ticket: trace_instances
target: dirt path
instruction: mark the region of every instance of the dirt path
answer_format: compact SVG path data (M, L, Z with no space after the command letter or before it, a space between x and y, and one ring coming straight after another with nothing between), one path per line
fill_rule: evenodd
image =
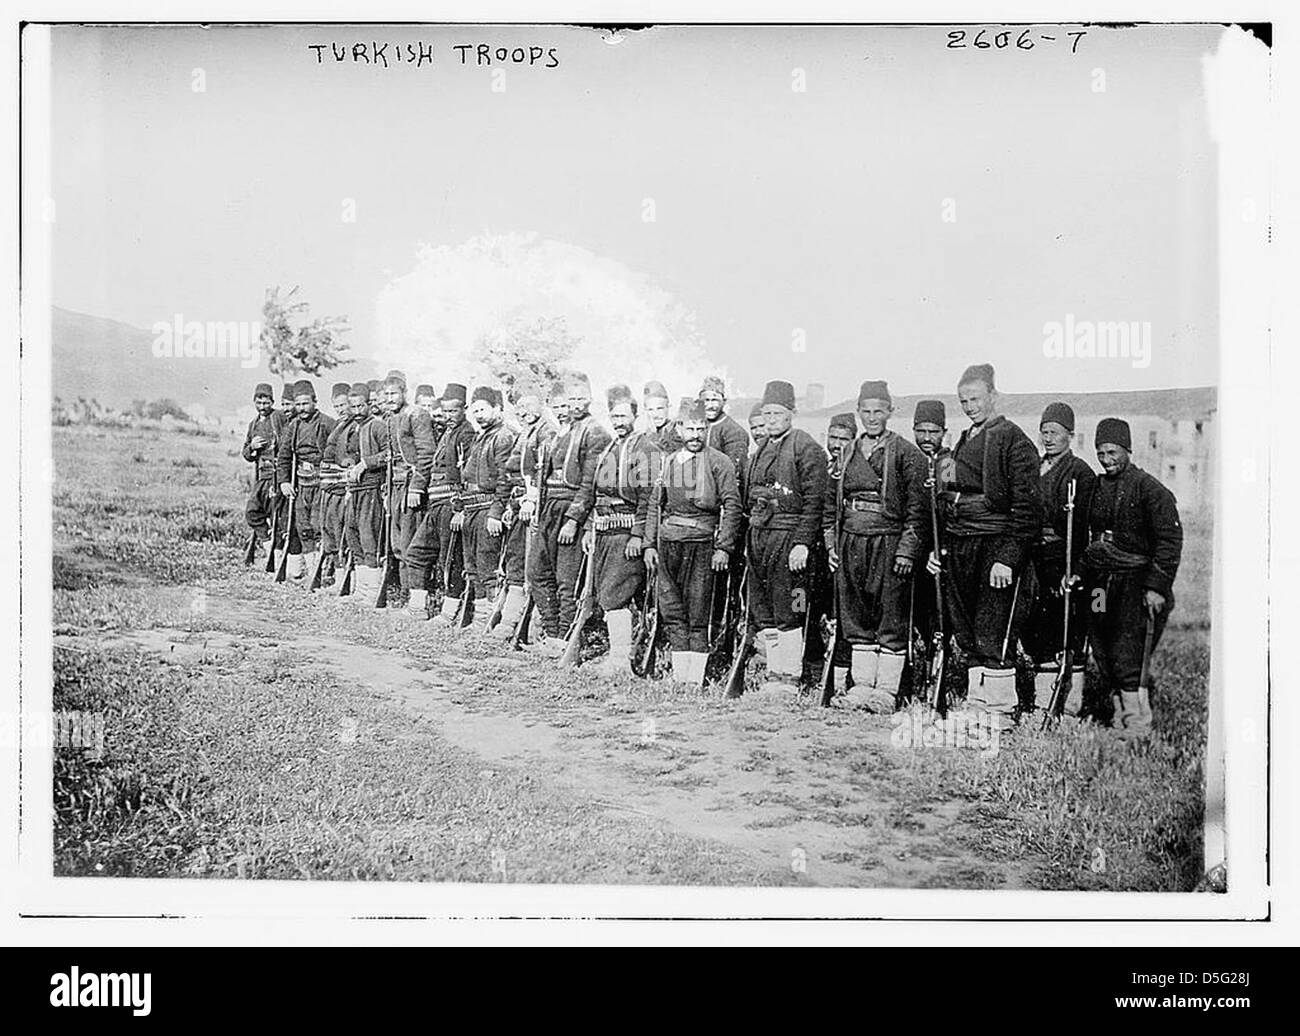
M982 860L972 848L972 826L963 800L906 800L909 753L890 746L891 725L885 719L848 716L757 693L733 703L666 698L650 700L631 681L604 685L578 670L564 678L573 695L537 694L556 663L487 646L469 634L456 635L423 623L414 631L381 614L355 612L341 602L313 599L311 612L290 622L276 609L284 594L300 590L273 587L250 575L251 601L234 585L228 591L205 590L203 631L167 626L99 633L102 646L133 646L181 663L219 656L252 673L274 662L323 667L343 682L362 685L437 725L439 734L493 768L512 768L545 785L568 787L604 808L738 849L763 869L812 885L907 887L1027 887L1024 865ZM339 651L338 626L350 644ZM196 592L177 588L179 598Z

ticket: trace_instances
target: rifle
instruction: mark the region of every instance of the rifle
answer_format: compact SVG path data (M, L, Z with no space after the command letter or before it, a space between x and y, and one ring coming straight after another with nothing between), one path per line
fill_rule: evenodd
M256 557L258 543L256 530L250 533L244 556L244 562L245 566L251 566Z
M503 523L501 535L502 542L497 569L498 589L493 609L487 621L487 631L491 631L499 624L508 589L504 564L513 524L507 525Z
M1043 718L1040 729L1045 730L1050 720L1059 716L1064 703L1065 689L1070 683L1073 664L1073 653L1070 643L1071 598L1073 573L1072 560L1072 549L1076 488L1077 479L1071 479L1067 489L1065 565L1062 593L1063 599L1062 649L1059 668L1052 689L1047 711Z
M718 664L718 660L730 658L734 652L734 627L731 596L732 571L730 564L723 580L724 595L723 612L720 625L708 639L708 653L705 665L706 674L711 670L715 670ZM719 574L715 572L710 572L713 582L712 592L716 592Z
M835 693L834 680L834 656L839 635L840 622L838 584L844 561L841 557L837 566L837 571L831 574L832 606L832 620L830 626L830 635L827 639L825 663L821 684L821 705L826 708L830 705ZM838 470L836 484L836 503L833 548L838 554L841 548L844 468L845 462L843 454L845 448L842 444L838 450Z
M560 661L562 666L575 666L579 660L583 628L594 610L594 592L595 570L594 556L595 544L594 530L589 521L587 526L592 536L590 553L584 553L583 568L578 581L581 588L574 621L568 634ZM578 534L585 539L585 533Z
M453 621L453 627L463 629L471 625L475 610L475 596L477 588L476 578L466 573L464 577L464 584ZM453 532L452 547L458 543L461 547L462 561L462 568L464 557L464 542L462 532L458 530ZM450 549L448 554L454 554L454 549Z
M738 642L726 683L725 698L736 699L744 694L744 677L745 665L753 649L749 640L751 632L750 627L750 591L749 576L751 566L747 564L741 578L740 595L744 597L745 604Z
M297 456L296 451L291 458L291 494L288 500L288 516L286 522L286 526L284 547L279 561L275 568L274 581L281 584L286 580L288 559L294 530L294 519L296 508L297 470Z
M393 443L390 436L387 455L385 479L383 487L383 501L384 521L381 533L379 556L380 562L379 584L374 608L381 609L387 607L390 582L397 574L397 561L392 542L392 508L391 501L394 465L393 458Z
M927 482L930 493L931 531L935 555L939 562L939 571L934 574L936 609L931 651L926 676L926 695L930 708L942 715L947 709L942 693L945 664L946 635L944 629L944 606L942 584L942 567L943 551L939 536L937 481L935 458L928 455L929 472Z
M273 575L276 569L275 556L275 549L279 512L279 495L277 487L273 495L271 531L268 550L268 556L264 571Z
M657 576L648 576L643 602L640 630L632 648L632 669L635 675L647 678L653 674L654 656L658 636L659 622L657 596Z

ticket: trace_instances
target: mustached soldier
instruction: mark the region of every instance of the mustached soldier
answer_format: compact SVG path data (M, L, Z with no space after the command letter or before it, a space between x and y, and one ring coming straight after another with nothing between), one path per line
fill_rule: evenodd
M762 413L762 401L760 400L753 405L748 417L749 432L752 442L747 452L750 459L766 437L766 428Z
M353 420L345 432L339 452L341 462L345 468L350 500L346 513L347 532L350 548L356 560L353 592L350 599L355 605L372 606L379 589L379 548L385 519L382 499L387 466L388 436L386 423L375 413L380 404L378 394L373 395L369 383L357 382L351 388L348 399Z
M658 606L672 658L673 681L698 687L703 683L709 648L708 631L714 584L724 578L732 558L740 547L742 504L733 462L723 453L705 445L706 421L703 405L697 400L683 400L678 416L678 430L684 446L666 456L647 504L645 567L655 581Z
M255 388L253 398L256 413L247 430L242 450L243 459L254 465L252 482L245 509L246 522L260 544L270 540L270 523L279 503L276 469L276 450L284 419L274 408L273 388L267 383L259 383Z
M933 576L938 564L932 530L935 521L939 525L941 537L944 520L942 491L954 477L954 464L950 450L943 444L947 433L945 404L940 400L930 399L917 402L913 419L913 439L924 457L927 482L924 494L924 523L921 532L928 564L926 572L916 572L913 584L913 622L920 636L927 644L931 643L938 617L938 607ZM932 519L932 499L928 482L932 464L936 481L934 499L939 502L938 514Z
M332 583L345 534L346 469L341 456L342 444L353 421L349 403L351 386L345 383L336 383L331 390L332 406L335 412L335 425L330 434L323 453L321 465L321 491L319 495L322 563L322 586Z
M980 364L967 368L958 384L958 398L971 426L962 433L953 454L954 478L945 491L946 514L945 535L950 577L946 602L956 639L969 660L967 705L974 712L989 715L1003 730L1013 725L1018 700L1014 666L1019 583L1041 525L1037 451L1023 430L996 413L997 398L992 365Z
M726 393L725 384L719 376L708 376L703 381L698 397L703 405L707 422L706 445L722 452L732 460L737 472L741 494L745 494L745 477L750 444L749 434L741 425L726 413Z
M280 409L281 413L286 420L291 419L296 416L294 382L287 382L283 384L280 403Z
M595 567L596 604L603 610L609 634L609 653L597 663L597 669L609 675L630 673L633 619L631 605L644 586L644 553L645 519L658 453L648 435L634 431L638 407L627 385L617 385L607 391L607 405L614 436L598 458L591 488L584 489L586 510L592 514L593 540L591 562Z
M405 375L393 369L383 381L384 419L391 458L392 478L388 496L389 542L397 559L403 588L408 590L423 585L412 581L409 546L424 518L434 447L432 424L427 413L407 402ZM388 600L388 613L400 614L405 610L396 594ZM423 600L408 615L423 612Z
M823 526L838 599L841 630L852 649L853 689L844 696L847 704L883 714L893 713L906 658L910 631L910 592L914 565L924 556L926 462L919 448L886 427L894 406L886 382L866 380L860 387L857 415L863 429L846 448L843 463L837 466L841 485L826 492ZM837 692L844 690L848 671L834 671Z
M467 417L467 389L462 383L448 382L441 395L439 409L443 430L437 441L432 463L427 511L412 544L410 574L412 592L423 589L426 593L415 595L421 604L411 617L419 619L426 606L428 586L438 586L444 594L436 621L447 624L454 618L458 603L464 592L465 543L459 522L453 527L457 511L457 498L464 485L463 469L478 431Z
M533 566L529 579L546 638L536 646L541 653L558 657L563 649L559 639L572 623L576 613L576 586L583 554L578 531L588 517L591 488L594 482L596 461L611 441L611 435L590 417L591 393L589 379L579 372L566 378L566 407L568 423L546 455L541 475L545 483L545 502L538 516L537 538L534 545Z
M1058 656L1063 650L1063 595L1068 517L1067 507L1070 485L1074 485L1073 539L1070 548L1074 574L1081 570L1083 552L1088 542L1087 517L1097 477L1086 461L1072 453L1070 441L1075 429L1075 414L1065 402L1053 402L1046 407L1040 420L1040 437L1044 450L1040 465L1040 493L1044 508L1044 522L1032 554L1038 593L1023 635L1024 647L1034 662L1034 708L1047 709L1058 670ZM1069 715L1078 715L1083 702L1085 621L1084 593L1071 593L1070 640L1074 659L1063 711Z
M512 496L517 501L518 515L511 528L506 560L507 595L502 607L501 620L491 635L502 640L511 639L526 607L525 582L528 577L526 566L529 556L528 540L535 535L536 512L540 494L539 479L539 461L542 453L550 447L556 435L556 425L544 418L541 401L537 396L529 395L521 398L515 405L522 427L507 467L512 486Z
M763 413L767 437L750 463L745 496L749 518L748 556L751 615L760 640L765 644L769 689L795 691L803 669L803 627L809 605L808 568L811 547L820 539L828 460L825 450L805 431L791 427L796 404L793 387L787 381L769 381L763 396Z
M491 386L477 386L471 398L470 415L479 430L468 449L463 471L463 480L453 504L452 528L459 528L462 536L465 578L471 581L478 598L494 599L497 588L497 570L502 557L503 537L512 518L511 481L507 468L517 434L504 423L502 393ZM485 608L475 610L475 624L484 632L491 610Z
M281 492L293 509L294 533L286 547L294 561L288 569L293 579L300 579L315 562L315 554L319 545L319 511L317 499L320 491L320 468L325 447L335 421L317 409L315 389L309 380L300 380L293 387L295 418L282 433L277 453L277 475Z
M1174 604L1173 585L1181 559L1183 534L1175 496L1155 478L1131 463L1131 431L1125 420L1107 418L1098 423L1095 439L1098 459L1104 471L1094 490L1087 522L1090 541L1085 554L1090 641L1105 692L1110 695L1114 711L1111 726L1125 738L1144 738L1151 732L1152 716L1148 688L1140 685L1145 634L1150 624L1152 651L1158 644Z

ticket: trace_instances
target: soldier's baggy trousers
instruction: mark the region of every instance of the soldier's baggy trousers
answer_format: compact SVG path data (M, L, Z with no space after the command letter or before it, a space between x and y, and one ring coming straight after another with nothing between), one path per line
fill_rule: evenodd
M548 637L560 636L566 633L576 614L576 584L582 561L582 530L578 532L572 544L559 545L559 534L565 522L570 500L553 498L547 500L537 520L537 533L529 576L536 608Z
M269 539L271 519L278 502L278 491L273 474L266 478L255 478L247 498L245 517L249 528L255 532L259 543Z
M1089 573L1087 584L1088 616L1088 633L1092 646L1092 652L1106 693L1138 691L1146 627L1145 587L1142 571L1105 573ZM1153 652L1158 644L1174 604L1173 593L1166 596L1165 605L1154 617L1152 645Z
M379 542L384 520L381 499L382 485L361 485L353 488L345 519L350 548L358 563L365 567L373 568L378 565Z
M759 630L772 629L787 631L802 629L808 607L807 570L792 572L789 566L790 553L796 544L796 533L792 530L757 528L750 531L748 565L752 615L755 628Z
M656 579L658 606L670 650L676 652L706 652L709 648L708 640L709 612L715 576L710 566L714 548L711 540L687 541L666 541L661 542ZM718 573L719 587L725 573Z
M406 503L408 477L394 476L393 483L389 488L389 535L393 553L398 560L401 583L404 589L411 589L407 582L410 544L425 517L425 509L423 505L417 508L409 508Z
M422 513L422 519L407 543L402 568L403 585L409 590L441 589L445 596L460 598L464 584L464 545L453 550L453 536L451 522L454 512L452 500L447 498L429 504ZM443 572L449 573L444 586Z
M1014 586L1024 571L1013 571L1011 583L1003 589L990 587L990 573L1000 541L999 536L950 536L948 543L947 563L951 578L945 581L945 603L951 628L960 646L972 665L995 667L1013 664L1018 631L1012 625L1008 634L1013 598L1018 597ZM1016 612L1024 611L1026 589L1022 587ZM1006 645L1006 662L1002 661L1004 641Z
M316 552L320 534L320 498L322 491L319 485L305 485L300 482L297 487L294 499L294 538L298 543L289 542L289 554L306 553Z
M487 524L490 508L484 506L467 511L462 529L462 540L464 564L463 569L465 579L473 579L476 590L475 596L481 599L495 596L503 533L494 536L488 531Z
M908 648L911 577L900 577L893 572L900 535L892 534L863 535L845 532L841 537L839 553L843 576L834 581L839 595L840 625L845 640L852 645L877 645L888 652L904 652Z

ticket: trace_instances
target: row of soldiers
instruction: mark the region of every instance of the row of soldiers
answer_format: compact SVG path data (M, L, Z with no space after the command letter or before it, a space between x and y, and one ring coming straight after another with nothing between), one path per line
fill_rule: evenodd
M751 651L762 657L771 689L796 690L823 672L830 703L885 714L897 708L906 671L915 690L926 652L955 648L966 669L965 707L1007 728L1026 707L1080 713L1086 643L1090 648L1118 730L1139 738L1151 729L1148 663L1171 609L1182 536L1175 498L1160 482L1131 463L1131 429L1117 417L1098 423L1095 445L1101 476L1071 450L1075 416L1065 401L1049 404L1040 422L1041 454L1022 429L999 414L993 367L978 363L961 374L956 392L968 425L949 450L946 408L940 400L921 401L914 409L911 440L888 427L895 410L886 381L863 381L855 411L831 419L825 447L793 424L796 394L789 382L770 381L746 428L728 414L725 383L712 376L672 414L663 383L650 381L638 401L626 385L607 390L608 429L591 417L591 382L579 373L556 385L549 401L526 395L513 403L518 425L506 421L503 394L493 386L418 386L412 401L399 370L380 380L333 386L333 418L319 410L310 380L287 386L278 412L270 385L258 385L243 455L257 471L246 513L253 539L288 553L295 578L315 569L329 587L344 556L355 573L357 601L382 600L390 565L402 591L388 596L386 612L412 619L450 623L469 599L495 603L480 610L482 632L557 657L583 636L580 604L604 614L609 650L592 664L611 674L629 672L649 630L668 644L672 679L699 687L724 641L741 667ZM1017 691L1016 664L1022 653L1034 670L1031 701Z

